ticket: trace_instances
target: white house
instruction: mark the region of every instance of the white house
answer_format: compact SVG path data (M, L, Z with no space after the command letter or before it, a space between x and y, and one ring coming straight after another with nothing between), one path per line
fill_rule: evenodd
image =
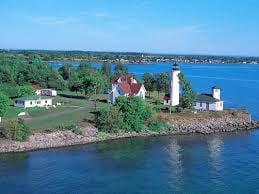
M35 90L35 94L37 95L41 95L41 90L43 89L40 84L34 84L32 85Z
M145 99L146 91L146 90L143 84L138 84L134 77L130 75L123 75L125 76L121 76L114 79L112 85L112 89L107 98L108 103L114 104L119 96L127 96L125 97L132 96L138 96L144 99Z
M38 95L46 96L50 96L54 97L57 96L57 91L52 89L44 89L39 85L41 84L33 84L33 86L35 90L35 94Z
M221 90L219 87L215 86L212 89L212 94L202 94L198 95L195 101L195 103L194 108L197 110L217 111L223 111L224 107L224 102L225 101L221 100Z
M52 96L53 97L57 96L57 91L52 89L42 89L41 91L41 95L48 96Z
M31 96L27 97L23 97L15 99L15 106L17 107L26 108L39 107L43 107L52 106L52 99L50 97L42 96Z
M170 89L170 93L166 94L165 93L164 100L164 105L175 106L179 105L180 93L180 86L179 79L180 69L178 65L176 64L174 64L172 69L171 76Z

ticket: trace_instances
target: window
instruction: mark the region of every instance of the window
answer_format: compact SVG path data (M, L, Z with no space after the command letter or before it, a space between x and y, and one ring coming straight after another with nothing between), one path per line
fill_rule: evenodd
M49 101L45 100L45 104L49 103L47 102Z
M202 102L200 102L200 107L202 107Z
M32 105L32 101L30 101L30 105Z
M37 104L41 104L41 101L37 101Z

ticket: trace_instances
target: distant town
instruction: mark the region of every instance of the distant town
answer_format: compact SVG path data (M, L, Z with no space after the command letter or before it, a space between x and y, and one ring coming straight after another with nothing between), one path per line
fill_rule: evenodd
M38 50L13 50L1 49L0 53L18 54L29 57L36 54L41 57L42 61L51 62L55 62L59 61L66 62L82 62L103 63L118 64L116 63L127 64L139 64L162 63L193 63L216 64L259 64L259 57L233 56L223 56L201 55L183 55L157 54L147 53L125 52L105 52L83 51L60 51Z

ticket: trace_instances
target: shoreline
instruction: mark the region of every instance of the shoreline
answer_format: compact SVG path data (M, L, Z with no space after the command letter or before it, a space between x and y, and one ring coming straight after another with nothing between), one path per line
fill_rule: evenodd
M208 133L204 133L200 131L186 131L178 130L158 132L144 131L146 132L122 132L114 134L108 134L102 137L97 135L97 133L94 134L90 132L98 130L92 127L88 127L83 130L83 135L77 135L70 131L61 131L45 134L47 133L36 133L31 136L28 141L24 142L19 142L8 140L0 140L0 154L9 153L15 153L33 151L41 150L46 149L66 147L79 145L83 145L101 142L122 139L140 137L151 137L166 136L183 135L202 134L204 135L220 133L226 133L242 131L247 131L259 128L259 122L252 122L250 123L246 123L238 128L230 127L224 130L213 130L213 132Z

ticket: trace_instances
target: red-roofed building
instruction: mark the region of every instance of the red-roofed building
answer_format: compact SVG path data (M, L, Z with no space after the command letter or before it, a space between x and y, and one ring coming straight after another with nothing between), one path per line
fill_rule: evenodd
M125 76L121 76L114 79L112 83L112 90L108 95L108 100L107 98L108 103L114 104L119 96L127 96L125 97L132 96L138 96L144 99L145 99L146 90L143 84L138 84L137 82L132 75L123 75Z
M34 90L35 88L35 93L36 95L49 96L57 96L57 91L52 89L43 89L40 84L36 83L31 85L33 86Z
M43 89L40 84L36 83L34 84L32 84L32 85L35 90L36 95L40 95L41 93L42 88Z

